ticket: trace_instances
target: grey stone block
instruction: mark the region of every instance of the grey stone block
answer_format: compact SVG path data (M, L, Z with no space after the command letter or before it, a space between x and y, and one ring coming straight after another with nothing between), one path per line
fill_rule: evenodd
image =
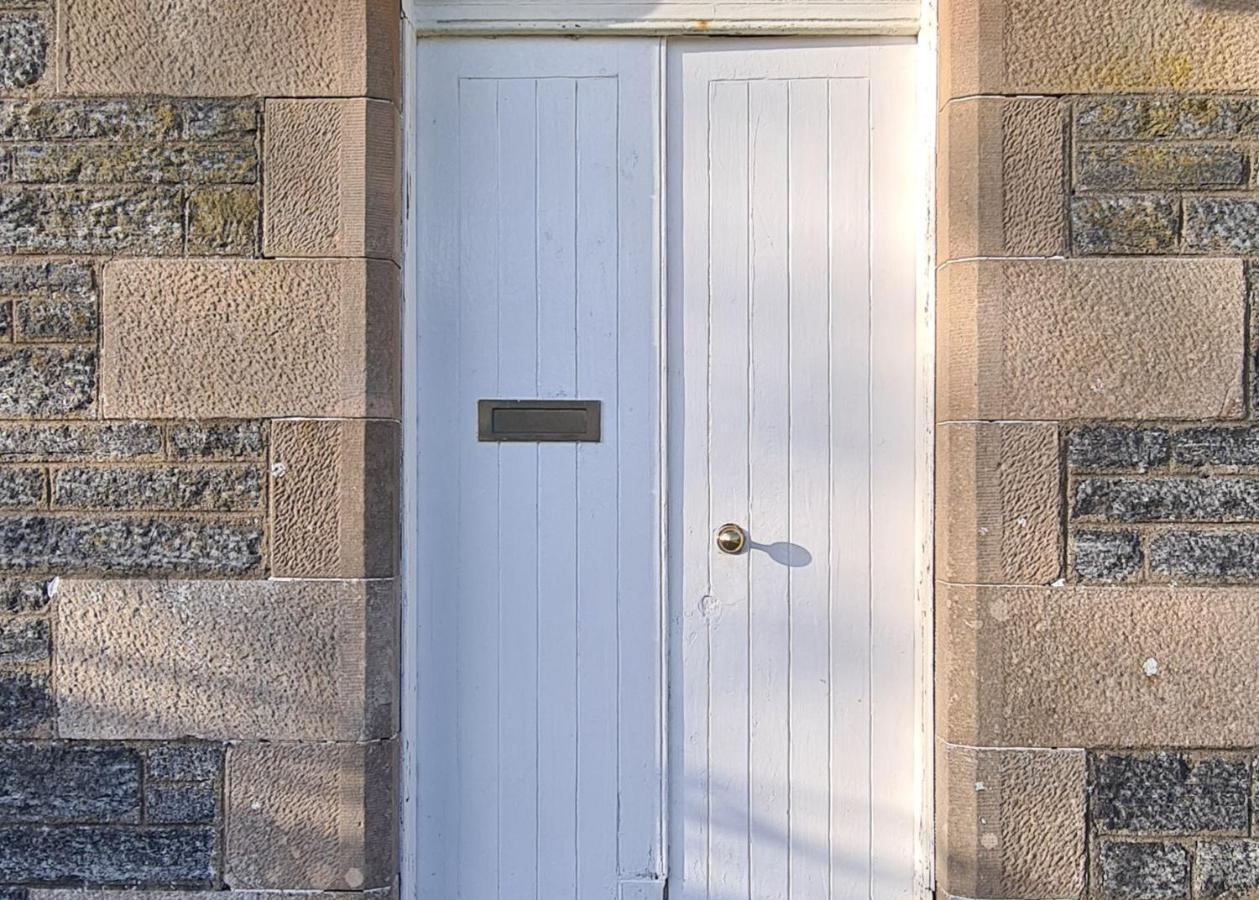
M12 673L0 673L0 734L15 735L40 731L51 721L54 706L48 675L16 672Z
M196 99L85 99L0 100L0 140L34 142L71 139L158 143L179 140L247 140L258 131L258 107L253 101Z
M1220 139L1255 136L1259 133L1259 104L1250 98L1151 96L1110 96L1082 99L1076 102L1075 125L1079 140Z
M1190 853L1185 847L1170 843L1147 843L1102 841L1100 853L1101 895L1106 900L1185 900L1189 897Z
M1245 522L1259 520L1259 478L1241 477L1209 477L1112 478L1090 477L1076 482L1072 514L1074 518L1128 523L1143 522Z
M169 428L169 451L172 458L182 460L210 460L261 459L265 455L267 443L264 423L256 421L245 421L188 422L172 424Z
M99 306L94 297L53 296L15 302L16 340L24 342L48 341L57 342L82 342L95 340L99 326Z
M183 206L180 188L171 187L116 187L11 186L0 188L0 253L66 253L146 255L175 255L183 252Z
M163 446L161 426L152 423L128 421L124 422L67 424L0 424L0 462L106 461L124 459L160 459Z
M141 755L130 747L36 742L0 742L0 820L7 824L20 823L71 824L80 823L118 824L139 823L141 811Z
M0 518L0 569L145 574L246 575L260 567L263 532L261 522L252 520L57 517L45 516Z
M1151 540L1150 551L1151 568L1157 574L1177 579L1199 580L1247 581L1259 578L1259 532L1243 531L1177 531L1158 535Z
M1249 840L1225 840L1221 841L1203 841L1198 843L1195 856L1194 877L1195 896L1204 900L1215 900L1219 898L1242 898L1259 896L1259 841Z
M1174 433L1172 437L1172 460L1179 465L1198 467L1217 466L1243 467L1250 466L1259 466L1259 426L1208 426L1188 429Z
M215 822L218 809L218 787L212 782L189 782L170 784L149 784L146 789L145 812L148 824L207 824Z
M1086 196L1073 198L1071 205L1073 245L1077 253L1084 255L1111 254L1151 254L1172 252L1177 246L1179 227L1178 205L1168 198L1143 196Z
M150 145L126 143L53 143L20 145L10 151L11 180L18 183L41 184L74 183L93 184L218 184L253 183L257 181L258 161L255 147L251 144L207 145Z
M183 138L191 140L240 139L252 137L258 131L259 109L253 101L209 100L194 100L181 101L179 108Z
M72 826L2 825L0 829L0 881L33 884L77 883L109 886L142 885L153 887L178 886L210 886L216 879L217 832L209 826L152 828L105 825Z
M155 746L147 753L147 771L150 778L168 781L202 781L213 780L219 776L223 763L223 746L210 743L173 743Z
M45 474L42 469L8 467L0 468L0 508L14 509L27 508L44 504L46 496Z
M38 295L61 294L85 295L93 292L94 278L91 266L86 264L58 262L7 262L0 262L0 296L28 297Z
M1152 143L1130 143L1126 144L1086 144L1078 151L1075 168L1077 187L1083 190L1125 190L1208 189L1246 186L1249 177L1248 158L1244 151L1234 146L1205 144L1171 145Z
M85 509L132 509L182 511L246 511L258 509L262 501L263 475L259 467L254 466L177 467L80 467L64 469L55 474L52 495L53 507Z
M97 360L95 348L67 346L19 346L15 347L0 347L0 417L16 418L53 417L83 414L92 407L95 392Z
M1140 535L1134 532L1124 531L1077 531L1073 538L1075 575L1082 580L1093 582L1117 582L1131 579L1141 572L1144 560Z
M28 664L49 660L51 653L51 636L49 624L45 619L32 620L0 621L0 663L9 664Z
M19 579L0 579L0 612L14 614L40 613L47 609L49 600L45 584L41 581L31 581Z
M1093 766L1092 815L1097 828L1106 832L1157 833L1185 833L1200 832L1246 834L1249 822L1248 806L1250 770L1248 761L1224 758L1189 759L1178 753L1162 752L1151 754L1103 754L1095 758Z
M1237 253L1259 253L1259 200L1216 197L1186 198L1184 205L1184 244L1186 250L1198 252Z
M0 340L6 341L12 339L13 329L13 313L12 304L8 302L0 302Z
M9 90L31 87L41 80L47 69L49 46L49 23L40 15L2 15L0 19L0 89Z
M1144 428L1110 425L1081 426L1072 429L1068 438L1067 458L1069 466L1076 469L1126 469L1144 470L1165 465L1169 458L1169 435L1167 430L1159 428Z

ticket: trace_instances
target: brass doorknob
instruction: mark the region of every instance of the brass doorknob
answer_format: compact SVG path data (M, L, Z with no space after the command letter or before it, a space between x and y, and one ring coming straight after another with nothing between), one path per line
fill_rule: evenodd
M748 539L746 531L737 524L729 523L720 527L716 534L716 543L719 550L723 553L731 555L737 555L743 552L747 545Z

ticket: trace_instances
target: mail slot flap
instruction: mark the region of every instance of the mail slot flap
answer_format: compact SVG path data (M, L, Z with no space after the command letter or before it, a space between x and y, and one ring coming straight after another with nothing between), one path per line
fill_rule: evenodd
M533 400L479 400L478 405L478 440L484 442L597 442L601 440L601 401Z

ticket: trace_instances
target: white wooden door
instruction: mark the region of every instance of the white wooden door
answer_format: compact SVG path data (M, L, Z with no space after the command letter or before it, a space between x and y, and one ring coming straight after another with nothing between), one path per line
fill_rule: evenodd
M681 42L670 47L668 74L670 230L672 572L670 890L672 900L883 900L912 896L914 849L914 434L916 183L912 46L906 43L749 41ZM724 522L741 525L750 535L751 551L729 556L717 550L713 535Z
M418 808L418 895L425 900L659 900L663 867L663 740L660 421L659 42L653 40L479 39L426 41L421 45L418 98L418 306L419 512L416 565L419 613ZM478 441L478 400L560 398L602 401L602 440L597 443L487 443Z

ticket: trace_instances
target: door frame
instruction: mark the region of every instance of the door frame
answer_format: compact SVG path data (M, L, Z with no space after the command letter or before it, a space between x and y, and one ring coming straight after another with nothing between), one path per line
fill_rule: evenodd
M917 274L915 489L915 793L918 798L915 833L915 895L923 900L935 894L934 747L934 636L935 322L935 181L937 89L937 0L922 0L916 30L902 18L872 19L854 4L854 16L830 20L801 19L797 3L782 3L783 18L772 23L617 20L613 9L599 22L540 25L538 20L481 22L478 28L456 21L440 27L420 13L419 0L403 0L401 17L403 154L403 268L402 363L403 367L402 566L400 847L401 897L416 883L417 750L414 735L418 726L419 696L416 666L419 583L413 533L419 510L418 484L409 464L418 456L417 361L417 266L415 255L418 206L414 188L418 149L416 113L418 57L425 38L438 35L521 36L585 31L585 24L598 34L666 38L708 33L727 36L916 35L920 211L916 250ZM663 333L660 366L661 418L660 462L662 559L668 559L668 367L667 334ZM661 166L661 328L668 322L665 217L668 207L663 157ZM666 571L662 571L662 633L667 635L669 590ZM662 724L663 753L668 747L668 708ZM662 791L667 791L668 757L662 767ZM667 111L661 98L662 135ZM662 71L668 57L663 46L660 55ZM663 646L661 665L667 665L667 644Z

